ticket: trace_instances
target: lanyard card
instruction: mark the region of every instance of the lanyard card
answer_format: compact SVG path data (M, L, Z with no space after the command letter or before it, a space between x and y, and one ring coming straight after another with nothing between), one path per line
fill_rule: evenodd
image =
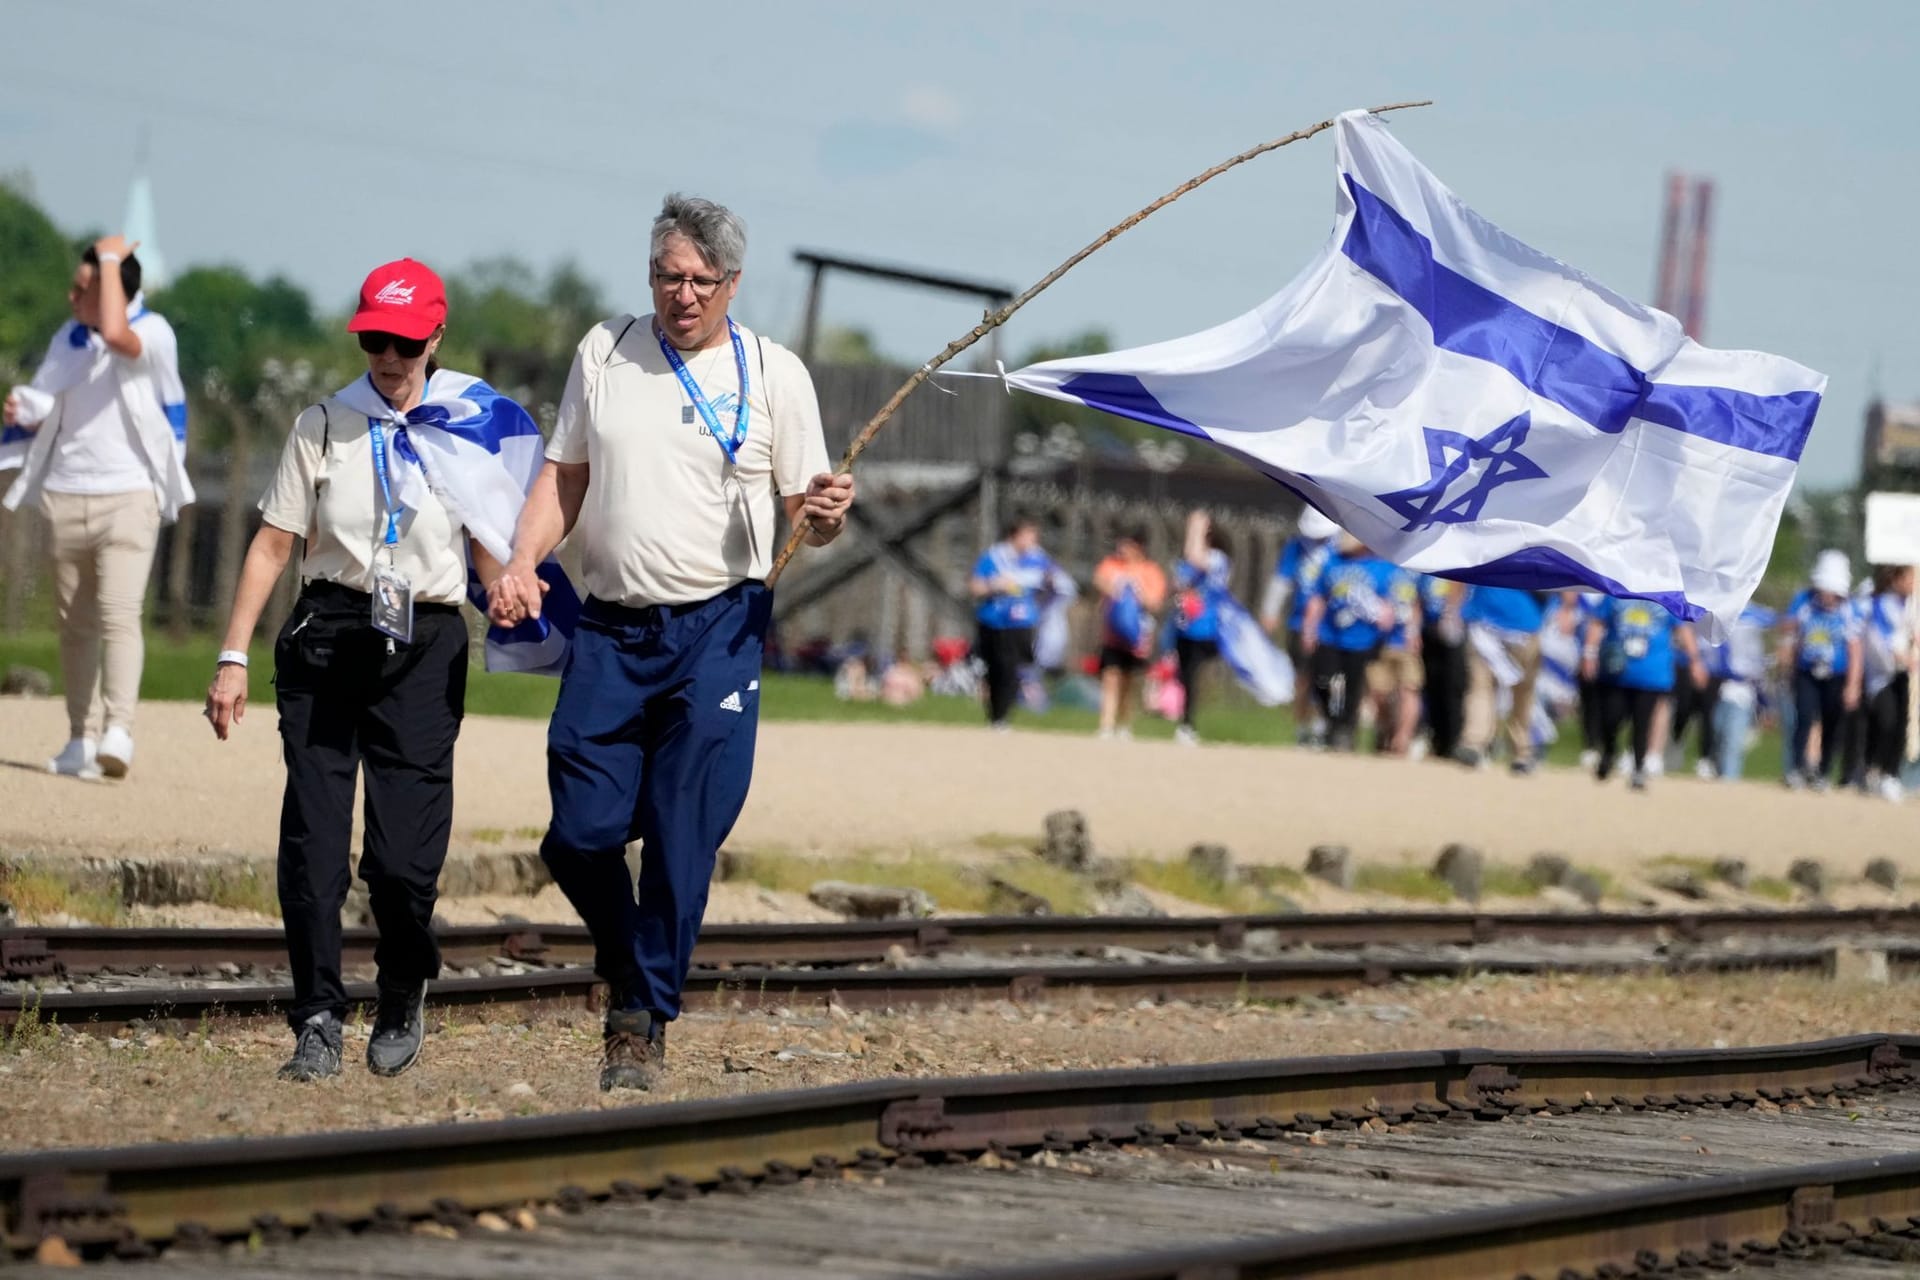
M376 569L373 583L371 621L376 630L402 643L410 643L413 617L413 606L411 588L407 578L396 569L389 566Z

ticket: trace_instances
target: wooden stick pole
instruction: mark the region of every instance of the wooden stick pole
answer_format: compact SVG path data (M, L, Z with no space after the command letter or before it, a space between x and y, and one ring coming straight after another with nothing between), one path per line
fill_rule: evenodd
M1305 139L1334 126L1336 118L1330 118L1247 150L1219 163L1173 189L1097 237L995 313L987 313L979 324L952 342L905 381L855 437L839 465L838 472L846 472L906 398L932 374L1008 320L1018 310L1087 257L1153 213L1228 170L1265 153ZM768 575L767 584L773 586L809 530L804 518L797 522ZM1369 115L1430 105L1430 100L1394 103L1369 109Z

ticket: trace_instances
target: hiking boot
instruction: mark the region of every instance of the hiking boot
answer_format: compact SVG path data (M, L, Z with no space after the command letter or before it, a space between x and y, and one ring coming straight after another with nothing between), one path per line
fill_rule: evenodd
M424 1042L424 1012L425 980L416 983L393 985L381 982L373 1031L367 1047L367 1065L372 1074L389 1077L397 1075L414 1063Z
M292 1056L278 1069L278 1079L295 1082L313 1082L340 1074L342 1061L342 1023L331 1012L323 1011L308 1018L297 1030L296 1045Z
M659 1078L664 1068L664 1022L646 1010L608 1012L603 1039L604 1046L600 1088L609 1092L617 1089L648 1090Z

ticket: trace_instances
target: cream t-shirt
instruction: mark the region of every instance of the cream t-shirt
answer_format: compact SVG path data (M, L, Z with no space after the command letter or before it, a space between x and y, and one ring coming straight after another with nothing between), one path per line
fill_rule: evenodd
M743 580L764 579L778 550L780 497L802 495L813 477L830 470L817 401L809 373L795 354L739 325L748 372L749 431L733 466L697 412L685 420L690 400L664 356L649 316L615 318L591 329L577 349L546 456L557 463L589 463L589 482L574 535L582 547L583 581L591 596L632 607L699 602L714 597ZM739 386L733 343L682 355L725 431L733 430Z
M375 474L368 418L331 399L305 409L297 418L260 509L266 523L308 539L301 569L302 580L323 580L371 593L375 568L387 564L385 503ZM464 601L467 573L465 534L436 496L429 495L420 509L401 512L399 541L393 549L393 564L411 585L415 601L454 604ZM387 443L391 468L392 436L388 426Z

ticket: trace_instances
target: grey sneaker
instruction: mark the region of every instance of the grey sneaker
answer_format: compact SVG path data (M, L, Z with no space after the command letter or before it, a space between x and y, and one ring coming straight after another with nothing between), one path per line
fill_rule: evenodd
M599 1085L603 1091L624 1090L647 1091L656 1083L664 1069L664 1022L645 1010L608 1013L604 1033L603 1066Z
M391 986L381 983L373 1032L368 1044L367 1065L372 1074L391 1077L400 1074L416 1060L424 1042L424 1001L426 982Z
M277 1073L278 1079L295 1082L313 1082L340 1074L342 1061L342 1023L330 1011L313 1014L297 1030L296 1046L292 1055Z

